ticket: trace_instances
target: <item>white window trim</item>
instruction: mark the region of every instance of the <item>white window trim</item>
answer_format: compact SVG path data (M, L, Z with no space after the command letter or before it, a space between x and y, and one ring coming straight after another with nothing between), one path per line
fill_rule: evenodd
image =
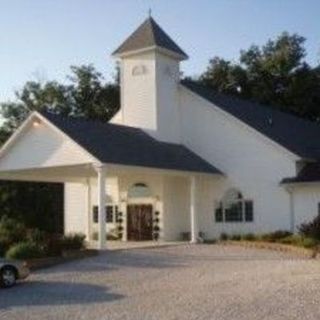
M235 223L237 224L242 223L253 223L254 221L254 209L253 210L252 217L252 221L246 221L245 218L245 203L247 202L251 202L254 208L254 202L252 199L248 198L243 198L233 202L233 204L240 203L242 203L242 220L240 221L226 221L226 209L228 209L223 206L223 201L216 201L215 204L214 215L214 219L215 223L228 223L226 224ZM222 221L216 221L216 211L220 206L222 209Z
M113 202L106 202L105 207L110 206L114 207L113 208L113 220L114 221L110 222L105 221L106 225L116 224L117 223L116 218L116 212L115 208L117 205L118 209L118 212L120 212L120 207L119 203ZM92 223L95 225L99 224L97 223L99 222L95 222L93 218L93 208L92 211ZM92 207L92 208L97 207L97 204L94 204Z
M112 202L107 202L106 204L106 208L108 206L112 206L113 208L113 221L111 222L107 222L106 220L106 224L115 224L117 223L116 218L116 207L118 207L118 211L119 213L119 208L120 208L118 203Z

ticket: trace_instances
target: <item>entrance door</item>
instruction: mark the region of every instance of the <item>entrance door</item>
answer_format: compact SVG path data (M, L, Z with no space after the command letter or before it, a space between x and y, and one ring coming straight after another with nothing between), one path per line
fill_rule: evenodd
M127 226L128 240L138 241L139 240L152 240L152 233L153 229L152 218L152 205L128 205L127 210Z

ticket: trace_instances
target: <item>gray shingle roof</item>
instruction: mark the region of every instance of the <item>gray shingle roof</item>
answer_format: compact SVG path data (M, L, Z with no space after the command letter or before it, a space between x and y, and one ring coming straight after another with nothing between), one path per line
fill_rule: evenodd
M129 37L129 38L122 43L118 49L113 52L114 55L146 48L156 46L161 48L166 49L179 55L184 59L188 58L187 54L169 37L155 21L152 17L150 17L144 21Z
M194 92L202 97L245 123L293 153L303 158L320 160L320 125L318 124L272 108L224 94L219 93L212 89L191 81L182 81L182 85Z
M119 125L105 123L97 121L87 120L70 117L65 117L46 112L40 113L48 120L100 161L106 163L129 165L165 169L208 173L213 174L222 174L219 170L182 145L162 142L158 141L150 136L140 129Z
M284 178L281 183L285 184L288 183L296 183L311 182L315 182L320 181L320 165L319 161L314 163L310 163L306 164L304 168L300 171L296 177Z

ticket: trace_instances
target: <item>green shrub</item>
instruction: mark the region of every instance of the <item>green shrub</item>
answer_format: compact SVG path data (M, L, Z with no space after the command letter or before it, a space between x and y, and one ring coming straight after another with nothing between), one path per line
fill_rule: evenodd
M283 238L279 240L279 243L291 245L300 245L302 242L302 237L298 235L290 235L290 236Z
M119 235L119 233L118 228L115 228L111 229L107 232L106 237L107 240L119 240L122 238Z
M45 250L47 255L50 256L60 256L62 252L62 237L64 237L60 234L47 234L45 239L44 242Z
M5 248L3 244L1 242L0 244L0 257L3 257L5 254L6 249Z
M234 241L240 241L241 239L241 235L239 234L235 234L231 235L230 239Z
M120 240L120 238L118 234L111 233L107 233L106 238L108 240L114 241L115 240Z
M106 235L106 239L109 240L113 240L111 241L115 240L119 240L120 239L118 235L116 234L110 233Z
M273 232L262 234L261 236L261 240L271 242L276 242L284 238L291 236L292 234L291 232L284 230L278 230Z
M27 231L27 235L26 237L27 241L34 242L34 243L44 245L48 240L49 235L45 232L41 230L37 229L31 229Z
M314 239L306 237L299 235L293 235L286 237L279 240L280 243L285 244L297 246L307 248L313 248L317 246L318 245L318 241Z
M252 241L257 240L257 238L254 234L250 233L246 234L245 234L241 236L241 239L247 241Z
M301 224L299 228L298 228L301 235L305 235L303 236L308 237L318 240L320 240L320 214L319 214L311 221L310 222Z
M23 241L27 240L26 239L27 230L24 224L14 219L9 218L5 216L3 216L0 220L0 250L2 251L6 251L14 244Z
M221 233L220 235L220 239L221 241L225 241L229 239L229 235L226 233Z
M6 254L6 258L10 259L21 260L39 258L46 256L41 246L31 242L21 242L16 244L15 244L10 247Z
M83 234L79 233L76 233L72 234L64 235L61 239L61 246L62 250L79 250L84 248L85 246L85 240L86 236Z
M302 242L303 247L308 249L309 248L314 248L318 246L319 245L319 241L315 239L311 238L309 238L305 237L303 240L303 244Z
M106 240L120 240L119 234L117 230L112 230L111 232L107 232L106 236ZM93 232L91 236L91 239L95 241L98 241L99 240L99 236L98 232Z

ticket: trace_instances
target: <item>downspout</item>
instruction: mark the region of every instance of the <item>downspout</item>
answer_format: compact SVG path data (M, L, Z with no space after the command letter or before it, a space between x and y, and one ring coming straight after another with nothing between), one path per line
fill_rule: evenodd
M293 189L291 187L287 187L286 189L289 194L289 202L290 220L290 231L293 233L295 233L295 217L294 204L294 200Z

